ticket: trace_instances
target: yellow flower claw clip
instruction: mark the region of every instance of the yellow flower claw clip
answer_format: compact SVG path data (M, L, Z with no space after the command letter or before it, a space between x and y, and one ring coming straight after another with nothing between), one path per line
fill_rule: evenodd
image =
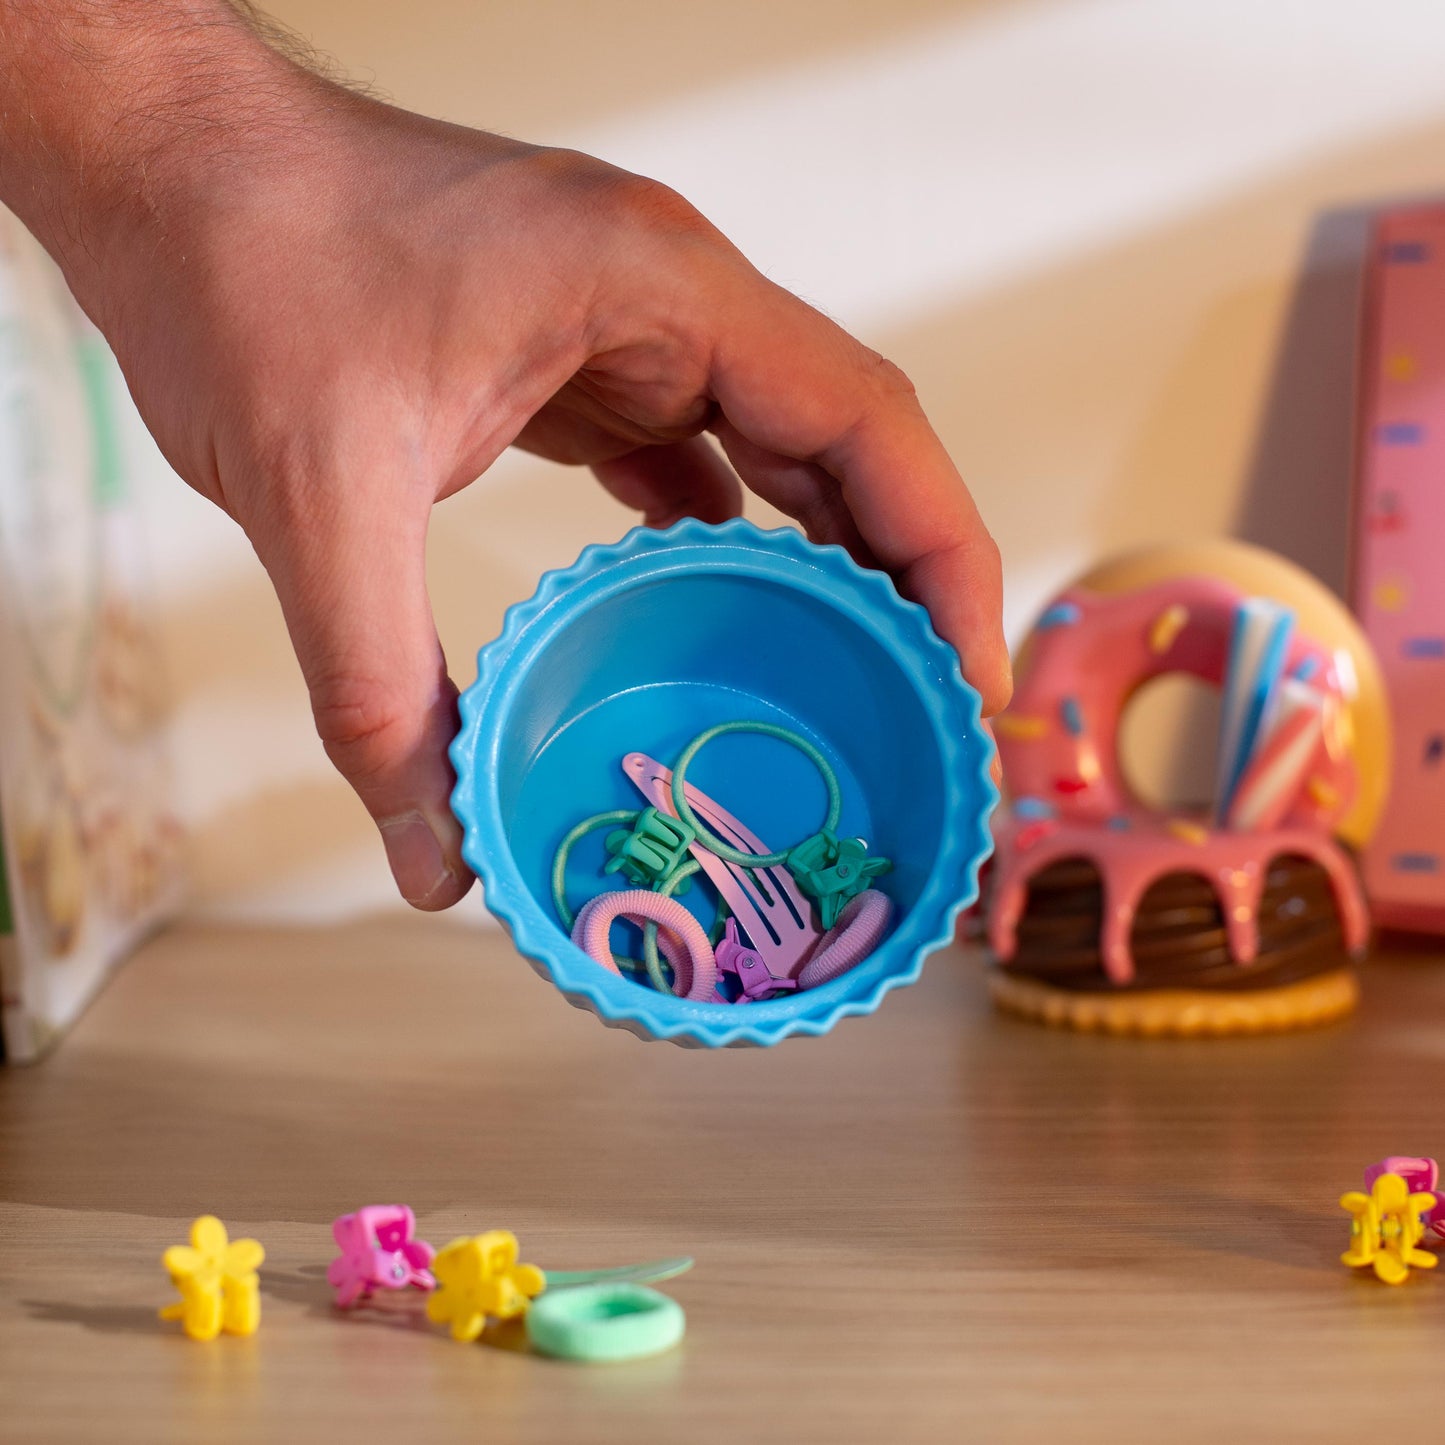
M519 1242L510 1231L492 1231L473 1237L456 1238L437 1253L431 1267L437 1287L427 1298L427 1315L435 1324L450 1324L453 1338L464 1343L480 1337L489 1316L503 1321L525 1313L532 1299L543 1292L546 1282L543 1272L533 1265L519 1263Z
M247 1238L230 1241L223 1223L214 1216L204 1215L195 1220L190 1231L190 1244L167 1248L161 1260L182 1299L158 1311L162 1320L181 1320L186 1335L197 1340L212 1340L222 1331L238 1335L255 1334L260 1322L259 1278L256 1271L264 1259L264 1249L256 1240Z
M1369 1194L1351 1190L1340 1198L1341 1207L1351 1214L1349 1249L1340 1258L1348 1267L1372 1267L1378 1279L1390 1285L1402 1284L1408 1277L1412 1266L1426 1270L1437 1266L1437 1256L1417 1247L1426 1230L1425 1216L1437 1206L1436 1194L1428 1192L1411 1192L1407 1183L1400 1175L1386 1172L1375 1177Z

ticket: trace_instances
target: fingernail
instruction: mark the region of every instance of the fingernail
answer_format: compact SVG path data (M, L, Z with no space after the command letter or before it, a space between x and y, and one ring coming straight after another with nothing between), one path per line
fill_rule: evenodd
M378 822L392 873L403 898L413 906L424 907L443 889L455 885L458 877L448 864L443 848L434 830L420 813L414 811Z

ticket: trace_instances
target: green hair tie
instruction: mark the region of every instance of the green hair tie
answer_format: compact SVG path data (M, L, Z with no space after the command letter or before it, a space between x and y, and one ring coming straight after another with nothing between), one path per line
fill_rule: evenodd
M699 842L725 862L748 868L774 867L785 863L791 848L769 854L750 854L732 847L706 829L697 817L685 796L685 774L700 749L719 735L738 732L757 734L789 743L806 756L820 770L828 795L828 812L822 828L830 832L836 830L842 811L841 793L835 772L819 749L801 735L775 724L758 721L722 722L698 735L684 750L672 772L672 799L677 816L693 829Z
M538 1352L558 1358L597 1362L626 1360L657 1354L676 1345L685 1333L685 1314L675 1300L636 1283L617 1282L585 1285L546 1292L532 1302L526 1316L529 1339Z
M672 988L664 972L664 966L657 947L658 925L655 921L648 920L644 926L643 947L644 963L649 977L657 991L672 992ZM670 897L681 882L699 871L701 866L697 861L690 859L664 880L661 886L654 890L663 897Z
M565 894L565 872L572 848L584 837L596 829L624 824L632 826L641 810L612 810L594 815L577 824L563 838L554 855L551 876L552 901L565 931L570 935L575 923L575 916L568 905Z

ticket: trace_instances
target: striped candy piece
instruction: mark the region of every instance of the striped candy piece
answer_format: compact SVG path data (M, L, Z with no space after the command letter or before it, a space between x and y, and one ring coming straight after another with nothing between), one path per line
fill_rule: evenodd
M1259 743L1235 789L1225 824L1233 831L1264 831L1278 825L1308 784L1308 777L1323 746L1327 712L1334 700L1306 684L1287 678L1280 686L1273 724Z
M1258 744L1272 723L1294 620L1293 612L1267 598L1248 598L1237 607L1223 687L1214 817L1221 822L1229 816L1236 790Z

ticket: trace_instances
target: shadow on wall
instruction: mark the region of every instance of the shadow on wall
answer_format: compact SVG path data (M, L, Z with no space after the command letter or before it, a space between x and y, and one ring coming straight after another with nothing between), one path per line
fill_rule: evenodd
M1348 596L1349 537L1353 488L1357 380L1365 264L1375 221L1384 210L1442 202L1438 194L1396 196L1371 205L1327 211L1315 222L1280 347L1253 466L1240 505L1237 535L1291 557L1342 596Z
M1340 595L1346 596L1353 461L1356 376L1364 267L1375 210L1363 207L1326 212L1314 223L1282 336L1253 461L1241 498L1235 530L1240 538L1274 550L1300 564Z
M1364 268L1375 210L1364 207L1324 212L1312 227L1285 318L1231 534L1291 559L1324 582L1334 593L1347 598L1352 489L1356 377ZM1169 740L1143 768L1147 782L1140 794L1159 804L1202 806L1213 797L1220 703L1214 690L1161 678L1132 709L1135 740L1144 721L1151 736Z

